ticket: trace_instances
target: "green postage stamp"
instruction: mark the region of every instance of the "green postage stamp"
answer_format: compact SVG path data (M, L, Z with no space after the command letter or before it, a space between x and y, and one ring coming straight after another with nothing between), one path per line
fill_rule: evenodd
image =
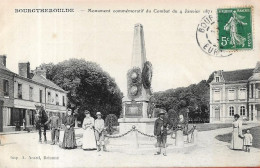
M252 14L251 16L252 9L250 8L226 8L222 9L218 9L217 12L218 17L219 39L219 49L222 50L233 50L248 49L252 49L253 47L252 30Z

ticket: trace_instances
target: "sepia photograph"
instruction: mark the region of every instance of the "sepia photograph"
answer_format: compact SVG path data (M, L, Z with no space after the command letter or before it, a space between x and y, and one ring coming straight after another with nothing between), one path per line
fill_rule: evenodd
M6 168L89 167L260 167L260 5L259 0L219 0L215 1L205 0L158 0L121 1L117 0L66 0L62 1L44 0L0 1L0 167Z

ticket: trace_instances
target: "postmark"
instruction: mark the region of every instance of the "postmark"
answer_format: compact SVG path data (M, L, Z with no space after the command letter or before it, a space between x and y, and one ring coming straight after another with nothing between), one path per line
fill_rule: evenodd
M224 50L246 50L251 49L253 48L252 27L252 9L249 7L245 8L227 8L217 9L218 21L218 26L219 32L218 30L219 44L219 49Z
M224 57L232 55L232 53L223 51L224 50L219 49L218 37L217 32L217 28L218 26L216 20L213 15L209 14L211 15L206 15L202 18L197 27L196 35L196 39L199 46L203 52L211 56L222 57Z

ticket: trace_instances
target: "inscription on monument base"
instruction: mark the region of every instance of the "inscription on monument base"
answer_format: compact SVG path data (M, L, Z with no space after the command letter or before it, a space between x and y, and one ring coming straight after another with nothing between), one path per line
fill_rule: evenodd
M131 117L129 118L134 117L143 117L142 113L142 109L143 105L142 103L132 103L130 104L126 104L125 107L125 116L127 117Z

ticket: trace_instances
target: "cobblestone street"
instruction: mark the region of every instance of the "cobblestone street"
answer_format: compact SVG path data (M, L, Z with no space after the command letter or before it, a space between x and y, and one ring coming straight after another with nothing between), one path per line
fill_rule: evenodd
M118 140L110 139L110 143L108 145L109 152L84 151L80 148L72 150L65 150L55 145L46 144L38 144L38 137L37 133L32 133L14 134L1 136L2 145L0 147L0 167L19 167L26 164L30 167L35 167L36 165L40 167L105 167L103 166L112 167L124 167L128 166L135 167L146 166L150 167L165 166L258 166L260 163L260 150L256 148L252 148L250 154L242 151L234 151L229 149L229 143L219 141L214 137L220 134L225 134L231 132L233 128L223 128L214 130L199 132L198 137L198 144L188 150L174 150L170 146L166 157L162 155L158 156L154 156L155 150L154 144L150 143L147 145L141 144L139 149L134 149L130 146L124 145L123 140ZM256 124L248 124L243 127L246 128L257 126ZM75 133L79 134L81 133L81 129L77 129ZM50 131L47 134L47 139L50 140Z

